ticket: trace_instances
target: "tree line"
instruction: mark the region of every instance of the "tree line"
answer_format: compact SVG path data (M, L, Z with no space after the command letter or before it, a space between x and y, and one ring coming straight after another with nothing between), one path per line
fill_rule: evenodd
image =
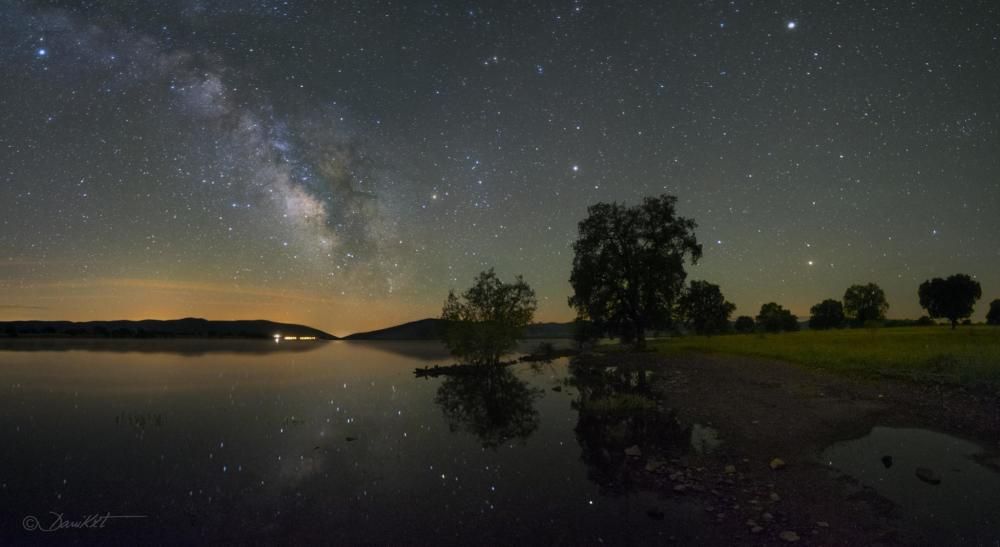
M570 280L573 291L567 303L576 311L581 339L609 335L642 349L650 332L683 329L702 335L759 331L774 332L799 330L799 319L774 301L762 305L757 317L741 316L730 322L735 305L725 299L719 286L704 280L687 281L686 263L695 264L702 258L702 248L695 235L696 221L676 214L677 197L664 194L631 206L615 202L593 204L579 223ZM514 346L523 328L530 324L537 307L535 293L519 275L514 283L503 283L492 269L477 276L473 286L459 296L450 291L441 316L447 322L442 338L454 355L474 364L497 364ZM872 325L884 320L889 307L884 291L874 283L850 285L841 300L827 299L811 307L808 325L813 330ZM969 318L982 294L979 282L967 274L956 274L945 279L935 278L921 284L918 291L920 304L929 314L920 321L933 325L935 319L947 319L954 329L962 319ZM1000 325L1000 298L991 302L987 322L992 325Z

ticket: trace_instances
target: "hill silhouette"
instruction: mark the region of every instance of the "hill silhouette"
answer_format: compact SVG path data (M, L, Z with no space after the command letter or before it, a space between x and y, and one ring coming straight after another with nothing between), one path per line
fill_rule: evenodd
M307 336L325 340L334 340L338 338L321 330L303 325L282 323L264 320L246 320L216 321L199 318L184 318L173 320L124 320L79 322L63 321L12 321L0 322L0 337L69 337L92 338L251 338L260 339L271 338L278 333L284 336Z

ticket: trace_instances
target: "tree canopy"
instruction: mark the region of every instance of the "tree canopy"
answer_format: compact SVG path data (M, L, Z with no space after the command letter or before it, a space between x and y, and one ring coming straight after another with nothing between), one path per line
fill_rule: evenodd
M693 264L702 256L702 248L694 236L695 224L693 220L678 216L675 211L676 197L664 194L658 197L646 197L640 205L630 207L617 203L599 203L588 208L588 216L578 224L578 239L573 243L574 257L570 280L574 293L568 301L582 319L591 319L597 326L642 348L645 343L645 334L648 329L669 327L672 321L672 312L686 279L685 262L688 256Z
M958 325L959 320L971 316L976 302L982 295L980 283L967 274L956 274L944 279L936 278L923 282L920 286L918 292L921 307L926 309L931 318L944 318L949 320L953 329Z
M473 285L459 297L451 290L443 308L441 318L447 322L442 331L443 341L453 355L471 364L496 365L504 355L514 348L524 329L532 321L537 305L535 293L519 275L514 283L503 283L491 269L477 276Z
M843 300L843 308L846 316L858 325L862 325L869 321L885 319L885 314L889 307L884 291L877 285L872 282L865 285L852 285L846 290Z
M990 303L990 307L986 317L987 323L989 325L1000 325L1000 299L995 299Z
M810 311L811 315L809 322L809 328L815 330L822 330L843 327L845 322L845 316L842 303L833 299L827 299L811 307Z
M739 316L735 321L734 325L734 329L739 333L750 333L754 332L756 326L753 318L749 316Z
M776 303L771 302L763 305L756 319L757 324L767 332L794 331L799 331L798 318L789 311Z
M691 282L688 288L681 295L678 302L679 314L687 327L697 333L707 335L723 333L729 330L729 317L737 306L725 300L719 286L705 281L696 280Z

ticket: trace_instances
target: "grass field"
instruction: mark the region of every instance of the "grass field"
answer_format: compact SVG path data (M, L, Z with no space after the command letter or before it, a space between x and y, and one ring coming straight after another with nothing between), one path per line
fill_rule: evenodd
M966 326L953 331L947 327L913 327L819 331L807 331L791 333L712 336L689 336L653 341L650 346L661 352L670 353L697 352L726 353L778 359L826 370L865 377L886 376L906 378L918 381L932 381L995 388L1000 387L1000 327Z

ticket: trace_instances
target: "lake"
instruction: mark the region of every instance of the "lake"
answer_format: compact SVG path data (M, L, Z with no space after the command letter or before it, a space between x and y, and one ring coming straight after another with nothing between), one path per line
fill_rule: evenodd
M274 543L383 544L661 544L673 538L681 542L696 541L685 525L703 510L632 488L622 470L622 445L634 442L634 435L583 415L576 401L582 394L565 358L541 365L520 364L493 378L414 378L413 368L450 362L437 343L372 342L168 341L46 342L9 340L0 351L0 506L3 516L0 543L93 544Z

